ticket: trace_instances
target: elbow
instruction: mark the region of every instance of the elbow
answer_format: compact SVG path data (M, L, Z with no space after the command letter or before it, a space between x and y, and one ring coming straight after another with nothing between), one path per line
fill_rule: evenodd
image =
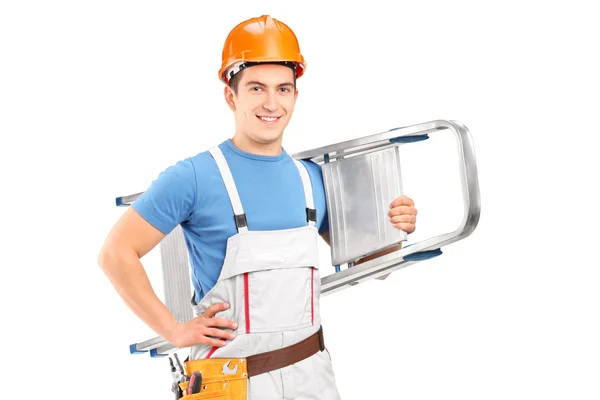
M114 258L114 257L110 248L109 249L106 245L102 247L102 248L97 256L97 263L101 270L105 271L106 273L112 263L111 260L115 259Z
M140 259L137 252L132 248L124 244L115 244L107 241L97 255L97 264L104 273L108 276L114 275L120 272L123 268L131 265Z
M105 272L108 275L118 265L122 262L123 258L122 250L121 252L115 245L105 244L102 248L97 256L97 263L101 270Z

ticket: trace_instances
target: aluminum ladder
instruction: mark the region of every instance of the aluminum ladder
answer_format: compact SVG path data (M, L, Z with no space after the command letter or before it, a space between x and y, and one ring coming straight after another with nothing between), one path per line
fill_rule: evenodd
M322 278L322 297L372 279L382 280L398 269L441 255L443 247L465 238L475 230L480 216L480 198L475 153L472 137L467 127L458 121L436 120L430 122L399 128L294 154L293 158L299 160L310 160L322 166L330 226L331 257L335 272ZM399 161L398 146L426 140L443 132L453 132L457 141L464 216L460 225L453 231L404 246L399 250L356 265L356 260L392 246L406 240L406 233L394 228L389 224L378 224L373 219L373 212L381 214L392 199L402 193L402 182ZM194 317L190 303L193 290L191 284L188 255L181 225L177 227L159 243L161 255L165 304L179 322L186 322ZM162 357L179 349L159 336L130 345L130 354L149 353L151 357ZM117 206L128 207L144 192L115 198ZM358 236L358 227L371 230L370 241ZM359 200L362 205L359 212L353 204ZM357 180L357 173L369 169L372 174L360 174Z

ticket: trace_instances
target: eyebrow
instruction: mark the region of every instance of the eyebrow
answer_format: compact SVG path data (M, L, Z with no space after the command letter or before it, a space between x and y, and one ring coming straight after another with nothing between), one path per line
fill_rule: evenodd
M263 83L258 81L250 81L246 83L245 86L255 85L264 86L268 86ZM292 86L293 86L293 83L291 82L286 82L278 85L277 86L277 87Z

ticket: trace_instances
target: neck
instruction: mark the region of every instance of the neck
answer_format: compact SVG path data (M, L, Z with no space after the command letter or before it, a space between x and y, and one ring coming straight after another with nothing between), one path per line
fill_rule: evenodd
M277 156L282 154L281 138L273 142L267 143L263 143L253 140L247 136L238 134L236 134L232 139L233 144L239 149L248 153L259 155L270 156Z

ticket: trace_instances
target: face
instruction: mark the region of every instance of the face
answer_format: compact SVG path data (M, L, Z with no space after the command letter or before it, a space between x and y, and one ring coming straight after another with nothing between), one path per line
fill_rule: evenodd
M265 64L250 67L242 71L238 84L237 96L229 86L225 86L225 97L230 107L234 111L236 124L236 134L242 135L248 140L262 144L270 144L280 141L284 130L291 119L298 93L294 88L294 72L288 67L279 65Z

